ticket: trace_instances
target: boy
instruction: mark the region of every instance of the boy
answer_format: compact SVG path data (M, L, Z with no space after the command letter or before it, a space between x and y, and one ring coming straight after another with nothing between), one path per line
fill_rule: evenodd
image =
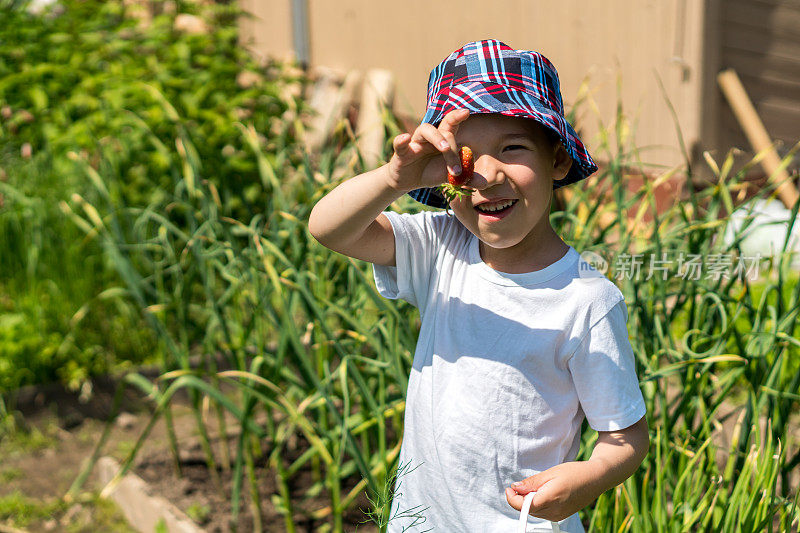
M453 53L430 73L426 116L413 134L401 134L393 140L394 154L386 165L344 181L312 209L308 230L321 243L334 251L373 263L377 288L385 297L405 299L420 309L422 323L409 381L400 464L409 465L392 503L389 531L514 532L524 495L535 490L528 530L584 531L576 512L631 475L645 458L650 440L626 327L627 309L620 290L603 275L581 276L586 266L575 249L563 242L550 225L549 213L553 189L585 178L597 169L579 138L564 118L557 73L549 61L536 52L514 50L496 39L469 43ZM444 212L427 211L412 215L382 211L405 192L431 206L446 207L434 187L446 181L447 173L460 174L460 145L472 148L475 172L466 184L472 193L450 201L454 217ZM589 461L576 461L584 415L599 435ZM547 521L562 521L557 529Z

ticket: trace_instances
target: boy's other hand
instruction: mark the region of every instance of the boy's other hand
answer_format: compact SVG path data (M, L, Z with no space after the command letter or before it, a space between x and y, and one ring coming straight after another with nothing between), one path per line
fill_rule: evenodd
M518 511L521 510L524 496L531 491L536 491L530 510L530 515L550 521L561 521L592 503L603 491L597 492L596 481L598 474L595 469L595 465L585 461L562 463L528 478L506 489L505 496L510 506Z
M446 182L448 169L455 175L460 174L460 153L455 137L459 127L470 115L468 109L458 109L450 112L444 117L438 128L428 123L420 124L412 134L406 133L396 136L393 141L394 153L388 164L390 185L398 190L404 192L423 187L432 187Z
M562 463L521 481L506 489L505 493L508 503L519 512L525 495L532 491L537 491L533 498L530 514L534 516L552 521L560 521L589 505L605 491L623 482L634 473L647 455L649 446L649 431L646 419L644 415L638 422L624 429L598 432L598 438L589 460Z

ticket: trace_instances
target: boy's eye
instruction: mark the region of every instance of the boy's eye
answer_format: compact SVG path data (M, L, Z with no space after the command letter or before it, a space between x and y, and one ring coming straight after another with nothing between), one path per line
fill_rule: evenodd
M524 149L525 147L521 145L510 145L506 147L505 147L504 151L505 150Z

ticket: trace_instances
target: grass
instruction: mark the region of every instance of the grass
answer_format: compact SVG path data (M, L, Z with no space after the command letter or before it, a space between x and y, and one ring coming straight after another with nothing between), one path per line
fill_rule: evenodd
M43 431L36 427L29 428L21 427L16 427L0 432L0 451L4 457L12 457L19 454L25 454L52 448L56 442L56 437L54 437L55 427L52 423L50 426Z
M69 505L60 500L44 501L26 496L17 490L7 495L0 497L0 529L3 524L16 528L33 528L32 530L42 531L51 526L68 533L88 533L94 531L113 531L121 533L135 532L125 520L116 506L111 501L89 494L83 495L79 502Z
M54 515L59 514L65 510L65 506L61 502L43 503L27 497L18 491L15 491L8 495L0 497L0 520L6 521L12 518L14 524L18 527L27 527L34 522L44 521Z
M195 522L202 525L208 520L211 510L209 506L205 504L191 504L186 510L186 515L190 518Z
M0 483L7 484L15 480L20 479L24 475L23 471L17 468L5 468L0 471Z

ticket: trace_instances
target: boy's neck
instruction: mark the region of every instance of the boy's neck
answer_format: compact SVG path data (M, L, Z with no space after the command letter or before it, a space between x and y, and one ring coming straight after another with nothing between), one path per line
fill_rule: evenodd
M535 238L531 235L519 244L509 248L493 248L479 240L480 257L486 265L497 271L512 274L517 274L537 271L547 267L562 258L568 252L569 247L550 226L544 234Z

